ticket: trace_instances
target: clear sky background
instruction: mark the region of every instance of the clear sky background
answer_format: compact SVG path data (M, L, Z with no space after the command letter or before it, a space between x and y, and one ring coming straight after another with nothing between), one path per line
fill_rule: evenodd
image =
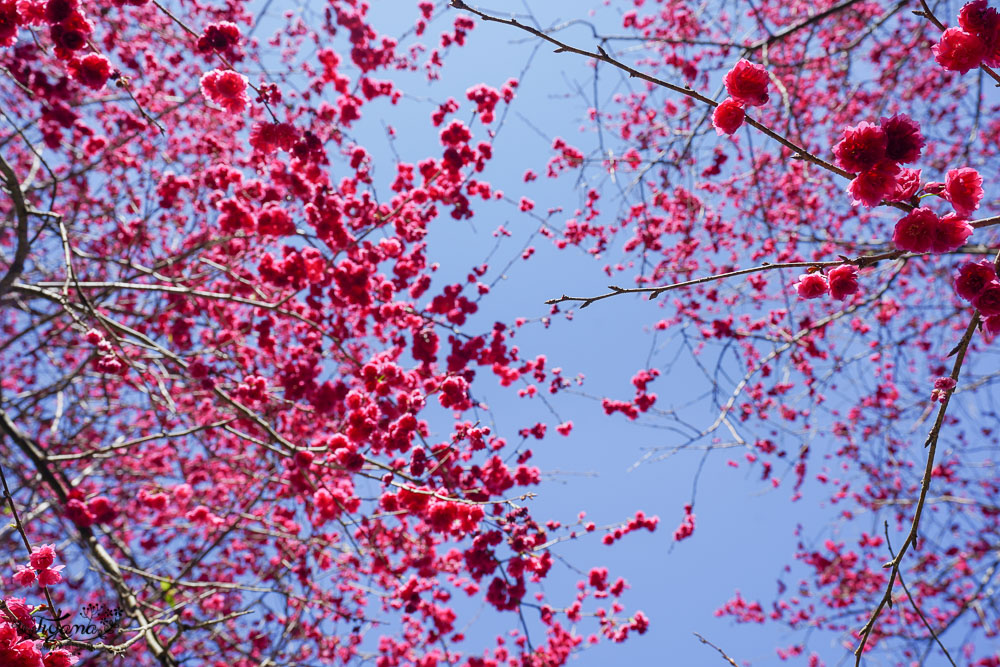
M774 650L803 640L780 625L740 626L713 613L739 590L748 599L773 600L783 567L793 560L798 524L807 543L829 534L836 510L817 507L824 496L805 485L805 499L792 504L790 484L775 490L744 463L741 450L682 452L664 461L633 466L649 448L677 445L683 440L673 431L630 422L621 415L605 416L597 400L562 393L550 403L558 419L540 399L519 399L483 368L473 390L492 410L479 416L514 443L519 429L544 421L551 435L528 444L546 478L529 504L536 519L572 522L580 510L599 525L623 522L638 510L661 517L658 531L633 533L611 548L600 544L600 533L556 548L562 557L544 586L554 607L570 604L581 572L599 565L628 580L632 588L621 598L628 612L642 609L652 621L649 632L616 646L605 641L576 655L570 663L581 667L613 664L711 666L727 664L715 650L700 643L692 633L699 632L741 663L782 664ZM601 268L624 257L618 249L597 260L576 249L557 251L548 239L534 237L535 255L500 271L518 256L539 224L507 203L473 202L473 220L457 222L444 215L432 225L428 240L431 258L441 264L436 287L463 280L471 266L482 263L495 247L494 230L502 224L514 234L493 253L485 282L499 281L464 330L477 333L488 330L494 320L533 319L515 335L524 359L546 353L549 367L563 367L566 376L586 375L582 391L598 397L629 399L635 394L629 378L646 365L655 344L654 365L665 373L651 385L661 409L677 409L684 418L703 428L716 414L700 394L707 389L702 375L668 332L653 338L651 327L670 312L639 298L616 298L596 304L567 321L559 315L547 329L536 321L550 313L543 300L561 295L603 292L609 280ZM553 137L561 136L590 154L597 140L586 114L594 95L592 67L581 57L558 53L510 27L477 23L467 46L448 55L440 80L429 84L421 74L395 76L409 96L393 108L386 100L367 106L367 115L350 133L376 157L375 180L386 200L395 150L405 162L441 153L437 133L427 133L430 112L451 96L464 103L458 118L470 121L465 89L480 82L499 88L511 76L522 81L494 145L495 157L481 176L515 200L525 195L536 202L536 213L562 206L551 222L561 226L579 205L589 185L572 172L555 181L544 176ZM588 19L606 33L621 33L620 14L632 5L612 2L592 13L591 4L572 0L496 1L486 7L499 14L532 10L542 27L577 18ZM418 16L414 0L371 0L374 23L390 35L402 35ZM497 615L477 606L478 620L467 630L469 650L517 624L513 615ZM835 636L812 634L808 646L832 665L848 655ZM605 105L630 82L604 68L596 94ZM693 496L698 525L692 538L677 544L671 538ZM605 188L600 223L613 223L626 202ZM420 41L432 44L458 13L444 10ZM581 25L560 33L564 40L592 48L589 28ZM554 425L569 418L576 424L569 438L554 433ZM521 178L528 167L539 173L539 180L525 184ZM393 147L386 137L385 124L396 129ZM585 635L597 629L589 620L578 629ZM472 125L477 140L483 137L483 125ZM633 273L615 279L628 286ZM740 460L740 468L727 466L727 459ZM287 10L274 2L270 13Z

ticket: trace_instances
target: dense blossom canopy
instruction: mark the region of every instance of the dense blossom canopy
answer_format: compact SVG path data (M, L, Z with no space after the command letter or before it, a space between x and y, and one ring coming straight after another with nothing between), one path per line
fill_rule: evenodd
M957 7L875 0L746 3L626 0L548 28L530 17L493 15L461 1L399 3L396 25L382 26L363 0L316 0L284 6L233 0L0 0L0 370L0 461L8 520L0 611L0 665L255 665L340 664L550 667L601 641L620 642L654 630L656 621L630 606L627 581L601 564L569 567L570 585L553 585L563 543L585 541L623 551L642 532L694 549L704 522L696 489L661 532L659 518L637 510L604 527L578 516L538 517L531 503L544 478L530 446L576 435L559 402L583 394L616 426L648 425L670 434L666 449L646 451L647 461L689 449L725 457L768 487L822 507L828 524L795 529L797 544L770 600L720 599L718 614L738 622L784 624L796 637L776 655L814 667L873 654L893 664L919 663L930 653L977 667L1000 667L994 574L1000 540L994 385L1000 306L995 188L1000 175L1000 14L984 0ZM518 162L515 195L494 183L505 123L524 91L523 71L449 90L446 66L486 32L510 38L509 52L549 42L534 58L578 58L593 85L576 122L545 142L548 163ZM531 336L558 322L583 329L604 299L646 294L653 344L644 367L623 371L621 386L589 387L575 370L554 364ZM549 306L523 305L524 317L495 315L497 284L532 261L539 245L596 259L593 268L621 284L595 296L571 297L582 277L549 269ZM495 250L444 270L431 258L434 232L491 221ZM695 422L656 393L681 353L703 374L677 383L703 407ZM494 424L485 392L499 390L513 401L544 406L551 419ZM42 619L108 606L95 634L48 627ZM545 180L579 190L579 201L545 201ZM427 140L396 149L403 132ZM521 243L507 265L494 253ZM809 643L834 636L833 651ZM371 126L391 149L375 147Z

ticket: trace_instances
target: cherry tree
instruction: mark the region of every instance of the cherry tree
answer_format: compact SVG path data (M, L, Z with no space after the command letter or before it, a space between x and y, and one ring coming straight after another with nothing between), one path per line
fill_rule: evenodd
M562 542L586 540L628 550L629 532L657 530L660 520L639 510L606 527L579 517L537 517L530 502L542 479L527 443L570 434L572 420L493 425L481 395L498 387L523 401L556 401L580 391L572 373L513 342L518 332L560 319L577 328L607 300L639 295L634 308L661 309L652 335L674 340L702 371L710 419L695 426L656 396L668 359L627 371L631 389L585 387L610 421L680 426L677 443L645 453L645 465L687 449L723 452L793 500L833 506L837 523L819 549L802 539L772 600L722 599L718 613L740 622L788 625L803 638L777 655L823 665L807 640L811 631L834 632L856 665L872 654L901 665L933 659L996 667L998 530L993 339L1000 330L1000 291L989 194L997 164L1000 15L983 0L956 7L915 2L625 2L554 26L463 2L398 3L408 27L391 33L360 0L315 1L277 12L270 1L0 0L2 226L0 230L0 465L6 509L0 663L13 665L194 664L559 665L588 645L646 633L651 619L627 605L627 581L597 563L578 571L576 587L547 588ZM538 58L579 58L591 68L594 90L583 134L568 126L545 164L522 164L524 185L577 179L580 201L550 208L501 191L490 168L521 86L520 71L426 103L417 96L447 85L445 65L485 32L507 31L512 49L548 45ZM490 316L496 283L542 243L592 257L613 283L604 293L575 296L575 277L553 272L548 310L536 319ZM477 221L498 207L536 230L513 264L473 258L454 282L430 259L432 232L446 223ZM361 127L383 117L386 136L430 134L433 150L384 156ZM674 542L697 540L696 494L670 525ZM494 636L484 643L466 631L485 604ZM80 629L76 611L101 608L92 627ZM497 247L515 234L501 225Z

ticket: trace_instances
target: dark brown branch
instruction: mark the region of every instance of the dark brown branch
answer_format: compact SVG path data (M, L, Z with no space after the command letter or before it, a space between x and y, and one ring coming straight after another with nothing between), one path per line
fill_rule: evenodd
M558 298L547 300L545 304L552 305L564 302L582 302L581 309L586 307L597 301L624 294L650 294L650 299L655 299L665 292L732 277L783 268L819 268L832 267L849 264L863 268L871 266L885 259L896 259L904 256L905 252L896 250L875 255L861 256L854 259L843 258L835 260L816 262L805 262L767 263L757 266L661 286L637 288L623 288L613 285L609 286L611 292L591 297L572 297L565 295Z
M935 422L930 431L924 445L928 449L924 473L921 482L921 487L910 529L903 542L898 553L884 567L891 570L886 590L876 608L860 632L860 641L854 653L856 659L855 667L859 667L864 650L870 638L876 622L885 607L892 605L892 593L895 581L898 575L903 557L917 541L920 521L929 490L939 436L953 392L946 392L942 400ZM976 310L954 353L956 357L950 377L957 383L973 335L980 321L980 312Z
M713 108L718 106L718 102L688 87L674 84L637 70L610 56L603 47L598 46L596 52L589 51L569 45L540 30L524 24L514 19L503 19L486 13L472 7L462 0L451 0L451 7L472 13L485 21L508 25L525 31L556 46L556 53L575 53L610 65L628 73L630 77L638 78L694 99ZM811 153L803 147L796 144L747 115L745 122L790 150L795 158L805 160L844 178L853 179L855 175ZM891 204L906 211L911 208L903 204Z
M747 48L754 50L768 46L780 41L794 33L800 30L808 27L858 3L861 0L847 0L844 2L833 6L783 30L757 42Z
M906 595L912 606L924 624L931 636L936 642L948 660L952 667L958 667L950 655L950 654L939 638L914 599L904 581L901 573L898 574L900 583L903 588ZM886 543L891 555L895 556L892 549L888 529L888 522L884 521L884 530L886 539Z
M16 246L13 258L6 272L0 280L0 297L4 296L23 271L30 247L28 224L28 208L18 179L13 169L4 158L0 156L0 170L13 203L14 214L17 220L16 235Z

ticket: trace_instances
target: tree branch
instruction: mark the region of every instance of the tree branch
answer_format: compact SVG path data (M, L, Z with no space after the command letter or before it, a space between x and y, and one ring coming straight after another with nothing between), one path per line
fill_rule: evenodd
M910 529L899 551L892 560L883 566L891 570L886 590L876 608L860 632L860 642L854 653L856 659L855 667L860 667L862 654L870 638L876 622L885 607L892 605L892 591L904 556L911 546L915 545L918 535L918 529L930 485L938 440L952 393L947 391L942 400L935 422L930 431L924 445L928 449L924 473L921 482L921 487ZM950 377L957 382L973 335L980 321L980 314L977 309L955 351L956 357Z
M4 296L23 271L30 247L28 227L28 208L18 179L14 171L4 158L0 155L0 170L13 203L14 214L17 219L16 236L16 246L13 258L6 272L0 280L0 297Z

